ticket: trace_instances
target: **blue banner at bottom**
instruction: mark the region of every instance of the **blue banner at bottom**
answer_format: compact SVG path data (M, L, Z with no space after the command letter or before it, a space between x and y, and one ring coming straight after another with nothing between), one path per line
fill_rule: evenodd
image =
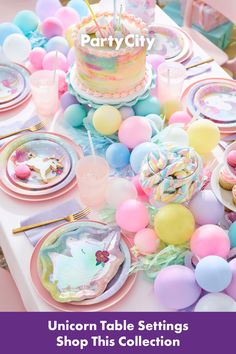
M81 353L103 353L108 351L114 353L139 353L182 354L222 354L228 352L235 352L235 337L236 317L235 313L0 313L0 352L6 354L21 353L28 354Z

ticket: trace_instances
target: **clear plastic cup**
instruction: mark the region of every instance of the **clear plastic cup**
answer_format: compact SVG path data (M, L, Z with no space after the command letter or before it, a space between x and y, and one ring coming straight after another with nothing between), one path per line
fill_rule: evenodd
M87 156L79 160L77 168L77 177L79 189L79 194L81 202L86 206L95 209L102 207L105 202L105 194L109 176L109 166L105 159L101 157L97 156Z
M41 70L32 74L30 78L30 83L32 94L32 98L38 115L44 117L49 118L54 116L58 109L59 104L58 85L58 77L54 71L45 70Z

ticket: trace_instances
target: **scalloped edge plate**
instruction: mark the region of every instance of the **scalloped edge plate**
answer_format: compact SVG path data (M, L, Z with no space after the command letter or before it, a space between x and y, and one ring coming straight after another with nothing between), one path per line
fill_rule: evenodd
M30 271L31 279L33 283L34 287L38 294L41 298L43 300L49 305L58 310L65 312L96 312L103 311L119 302L126 296L133 286L137 277L137 274L133 274L128 277L125 283L121 289L114 295L110 298L101 303L92 305L80 306L82 305L62 304L57 302L53 299L51 297L47 290L42 286L38 272L37 264L38 254L42 244L52 232L59 228L57 227L46 235L38 242L33 251L30 262Z

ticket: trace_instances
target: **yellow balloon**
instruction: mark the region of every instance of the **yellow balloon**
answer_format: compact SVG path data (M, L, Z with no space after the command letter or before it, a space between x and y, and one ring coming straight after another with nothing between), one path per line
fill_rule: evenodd
M159 210L155 217L154 223L155 231L160 239L167 244L172 245L180 245L185 243L189 241L195 229L195 221L193 216L191 212L185 207L179 204L169 204L159 209Z
M182 106L180 102L176 100L171 100L164 102L162 105L162 112L165 117L166 121L168 121L172 114L178 111L182 110Z
M194 148L197 153L201 154L206 154L210 152L216 147L220 140L220 132L218 127L212 121L205 119L201 119L193 122L189 127L187 133L188 133L189 141L189 145Z
M64 36L67 41L70 48L74 47L73 30L74 32L75 26L76 25L74 25L70 26L64 33Z
M93 116L93 124L95 128L100 134L105 135L111 135L117 132L118 131L122 121L122 118L120 113L119 110L114 107L107 105L103 105L105 106L102 106L96 110Z

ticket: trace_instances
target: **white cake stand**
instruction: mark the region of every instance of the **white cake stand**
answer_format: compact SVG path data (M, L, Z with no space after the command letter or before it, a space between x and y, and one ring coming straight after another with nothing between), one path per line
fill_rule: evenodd
M128 106L132 107L134 105L140 100L144 100L149 96L150 92L153 82L153 73L151 65L147 64L146 69L147 81L144 87L143 87L138 91L128 96L120 98L105 98L93 96L87 92L82 89L77 80L76 70L76 66L73 66L67 76L67 80L68 88L69 92L76 97L76 98L80 103L88 105L93 108L98 108L102 105L107 104L114 106L117 108L124 106Z

